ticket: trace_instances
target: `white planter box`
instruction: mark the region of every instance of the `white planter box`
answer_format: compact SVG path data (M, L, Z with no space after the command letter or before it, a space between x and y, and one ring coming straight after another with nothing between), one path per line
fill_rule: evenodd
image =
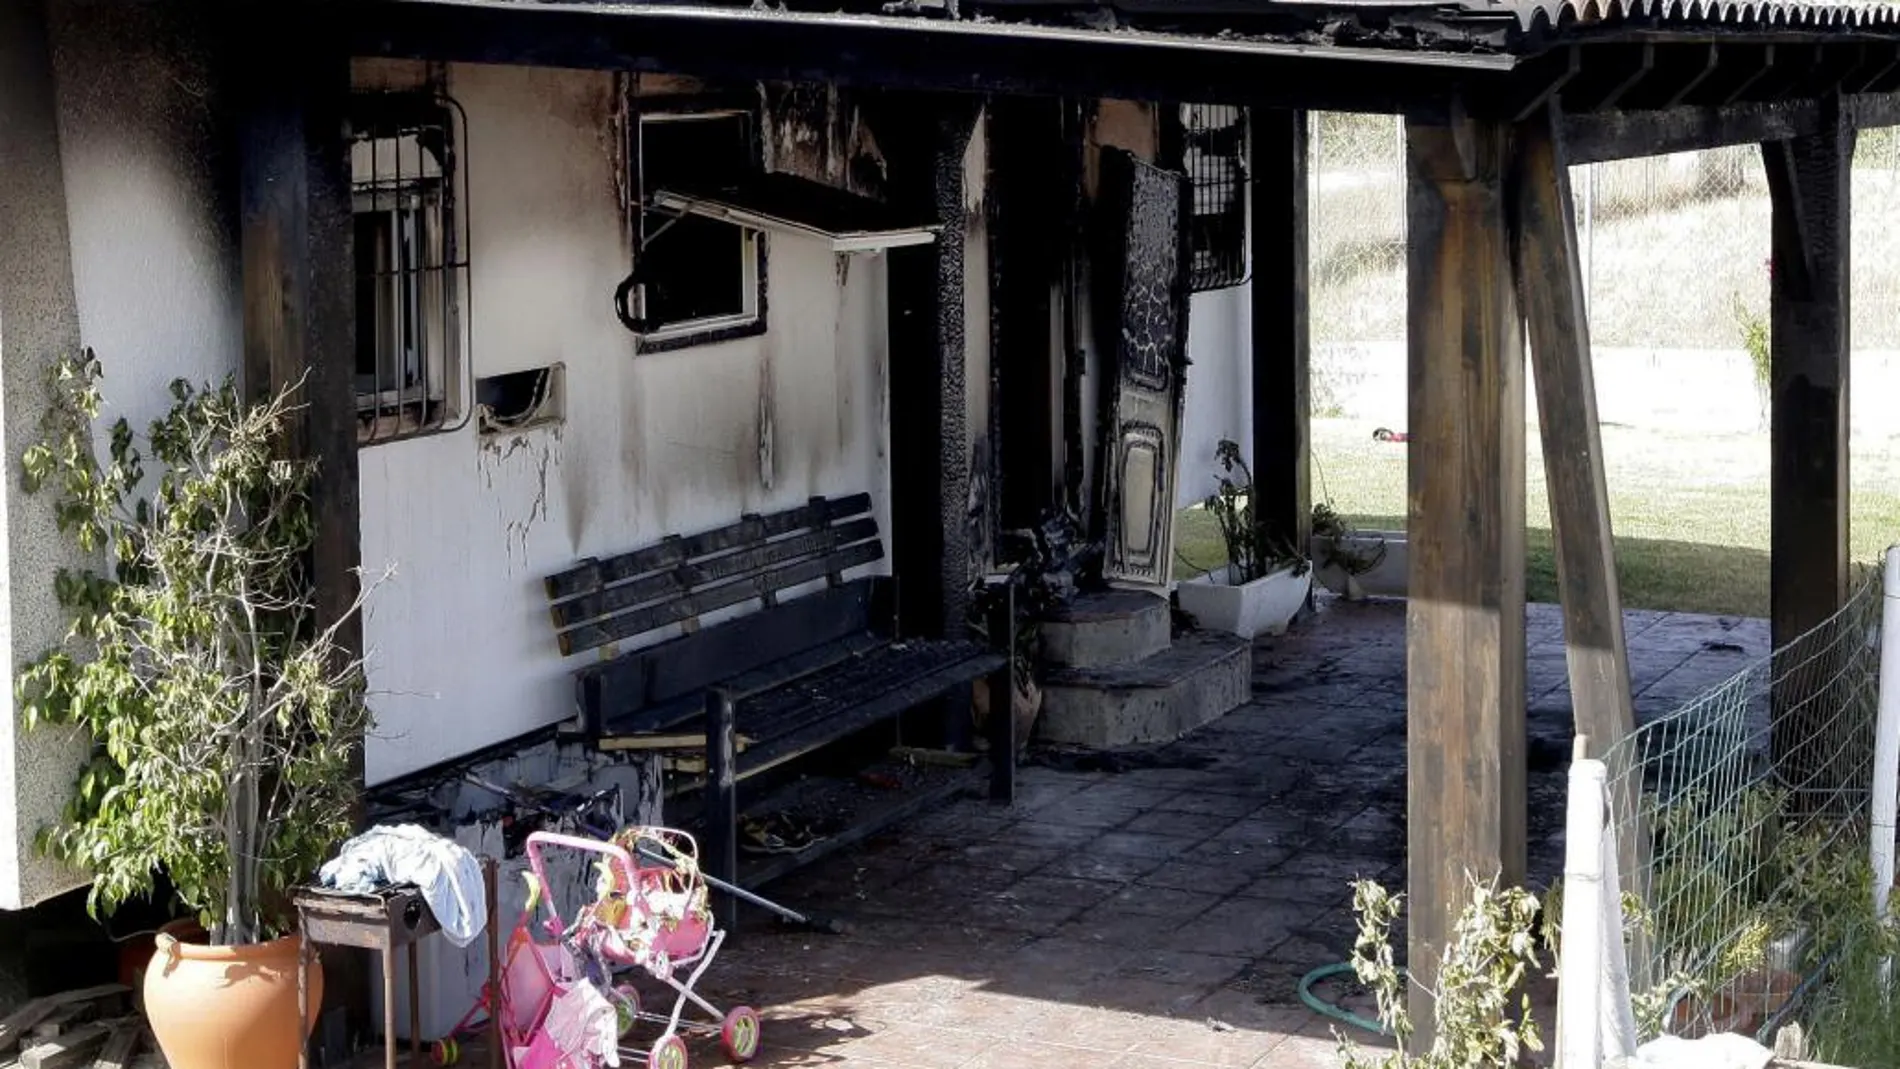
M1350 596L1405 597L1409 565L1408 543L1404 532L1358 531L1344 537L1344 554L1360 560L1378 560L1375 565L1363 573L1351 576L1336 563L1330 563L1335 539L1329 536L1314 536L1309 547L1318 582L1329 591Z
M1193 616L1203 628L1230 632L1244 638L1251 638L1260 633L1275 635L1283 633L1293 617L1305 603L1312 581L1312 568L1304 568L1297 576L1290 567L1241 585L1231 585L1228 567L1177 584L1177 592L1182 610Z

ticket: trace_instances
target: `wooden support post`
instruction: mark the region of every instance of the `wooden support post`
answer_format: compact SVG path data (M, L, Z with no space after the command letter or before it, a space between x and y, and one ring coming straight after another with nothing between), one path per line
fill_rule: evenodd
M1525 448L1522 329L1512 284L1503 190L1509 131L1501 125L1457 119L1448 125L1408 124L1408 329L1410 453L1408 527L1411 558L1407 612L1408 708L1409 963L1413 977L1411 1010L1421 1044L1428 1043L1437 964L1473 879L1521 883L1525 864Z
M345 138L351 59L335 21L295 13L286 27L280 12L271 32L289 34L300 46L285 53L256 49L239 50L236 141L244 339L242 382L253 401L301 381L300 410L290 419L287 454L315 459L319 467L311 489L311 510L316 530L308 568L316 589L316 627L337 626L336 643L349 655L363 652L361 617L348 615L359 593L360 521L356 431L353 208ZM358 955L345 955L326 963L326 1002L344 1007L359 1034L368 1029L369 975ZM363 782L363 748L353 749L351 776Z
M484 855L481 861L487 911L486 924L488 967L484 996L492 1000L490 1006L499 1006L501 997L500 984L501 971L498 886L498 864L494 858ZM500 1014L490 1012L486 1032L489 1048L488 1069L503 1069L504 1036Z
M1846 602L1849 578L1849 273L1850 167L1856 135L1836 98L1824 101L1820 133L1762 145L1772 205L1771 374L1771 635L1777 650L1830 617ZM1772 750L1785 783L1821 788L1828 743L1823 727L1835 714L1831 703L1813 694L1810 679L1809 693L1792 693L1784 687L1773 698Z
M243 373L247 393L255 400L301 382L301 416L291 422L289 445L293 455L316 458L320 465L312 497L317 530L312 566L318 591L320 627L343 617L357 596L360 555L360 522L356 444L353 210L344 139L349 85L349 57L332 36L312 25L304 28L294 62L277 55L255 56L247 72L241 121L240 192L245 351ZM341 636L347 650L361 650L360 622Z
M965 157L978 113L968 101L928 106L892 127L895 132L890 148L907 169L899 194L943 223L936 241L889 254L891 387L893 469L905 473L892 488L892 570L906 578L903 631L920 637L963 636L967 623L971 557L969 522L972 444L969 428L965 302ZM968 701L955 715L968 719Z
M1259 496L1257 516L1271 538L1305 551L1311 532L1310 451L1310 362L1308 216L1308 118L1305 112L1256 108L1250 111L1253 162L1251 227L1252 267L1252 467Z
M1517 290L1528 325L1552 523L1576 733L1588 736L1598 755L1631 732L1634 722L1625 633L1617 578L1582 275L1568 173L1554 111L1518 126L1515 153L1513 215Z
M1634 729L1633 698L1602 451L1584 284L1560 113L1554 106L1517 127L1511 198L1517 292L1528 328L1562 608L1574 727L1579 744L1589 739L1590 755L1600 756ZM1640 881L1646 872L1648 842L1636 795L1642 785L1633 780L1619 784L1617 839L1619 870L1626 880ZM1631 954L1631 968L1644 969L1648 955Z
M724 689L708 690L706 702L707 779L705 789L705 868L710 876L736 885L738 881L737 839L738 809L734 696ZM720 891L716 900L715 915L721 927L731 932L737 924L737 900Z

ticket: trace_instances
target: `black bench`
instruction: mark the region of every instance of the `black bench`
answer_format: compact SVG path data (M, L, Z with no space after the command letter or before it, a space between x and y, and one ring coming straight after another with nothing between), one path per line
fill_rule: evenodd
M545 580L559 646L564 656L600 649L605 658L577 671L577 698L583 731L599 749L703 750L706 776L704 861L708 874L731 881L737 870L737 783L986 677L1007 694L1008 658L980 643L958 639L898 638L895 580L881 577L844 580L844 572L884 557L868 494L833 499L816 498L800 508L743 518L735 524L692 536L676 536L618 557L586 560ZM1013 789L1015 739L992 739L992 795L1007 800ZM678 624L684 635L623 654L615 645ZM758 610L718 624L699 626L704 615L752 603ZM991 716L992 736L1010 732L1012 716ZM822 590L779 599L790 590L821 582Z

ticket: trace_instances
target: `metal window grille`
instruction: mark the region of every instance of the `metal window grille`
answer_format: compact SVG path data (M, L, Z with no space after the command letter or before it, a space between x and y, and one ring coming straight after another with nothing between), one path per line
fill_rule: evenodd
M469 202L466 175L457 157L466 135L466 116L454 101L432 92L357 93L352 102L350 156L354 210L357 328L355 379L360 444L371 444L459 428L468 419L468 225L461 208Z
M1246 280L1248 242L1246 132L1243 108L1226 105L1187 105L1183 107L1184 165L1192 187L1192 209L1190 218L1191 286L1196 292L1238 285Z

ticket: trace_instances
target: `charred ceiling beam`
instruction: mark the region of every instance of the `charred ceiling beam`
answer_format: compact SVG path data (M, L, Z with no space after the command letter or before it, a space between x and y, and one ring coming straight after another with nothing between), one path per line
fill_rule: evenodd
M1819 120L1818 104L1812 101L1737 104L1724 107L1686 107L1636 112L1613 111L1564 116L1564 138L1572 164L1591 163L1742 144L1781 140L1803 135L1815 129Z
M1650 75L1656 63L1656 46L1646 42L1639 44L1596 44L1580 47L1581 70L1564 88L1560 95L1563 110L1568 113L1584 113L1611 109Z
M1851 126L1858 130L1900 126L1900 92L1891 92L1862 94L1844 98L1843 106Z
M1900 44L1868 44L1864 65L1843 80L1842 91L1849 94L1889 92L1900 87Z
M1265 104L1293 108L1437 115L1453 97L1482 98L1504 89L1517 60L1507 55L1313 45L1281 41L1196 38L1153 33L845 14L823 14L671 4L568 6L477 0L356 0L348 9L358 55L683 74L740 80L833 81L844 85L921 90Z
M1715 74L1721 60L1721 45L1710 42L1705 44L1693 44L1664 49L1657 57L1653 73L1646 79L1625 93L1620 103L1624 109L1641 110L1667 108L1681 104L1686 97Z
M1859 71L1866 59L1866 47L1860 44L1839 44L1816 47L1811 62L1783 95L1788 98L1803 98L1824 96L1843 90L1845 79Z
M1721 107L1740 101L1755 84L1765 78L1775 65L1777 56L1775 44L1739 44L1725 43L1720 46L1714 71L1684 94L1678 105L1694 107Z
M1782 44L1776 46L1775 63L1763 76L1751 84L1737 99L1762 102L1792 99L1805 95L1803 91L1814 81L1814 75L1828 71L1828 46L1817 44Z
M1573 45L1556 48L1520 63L1516 77L1519 91L1512 121L1521 122L1548 109L1550 101L1578 76L1582 69L1581 48Z

